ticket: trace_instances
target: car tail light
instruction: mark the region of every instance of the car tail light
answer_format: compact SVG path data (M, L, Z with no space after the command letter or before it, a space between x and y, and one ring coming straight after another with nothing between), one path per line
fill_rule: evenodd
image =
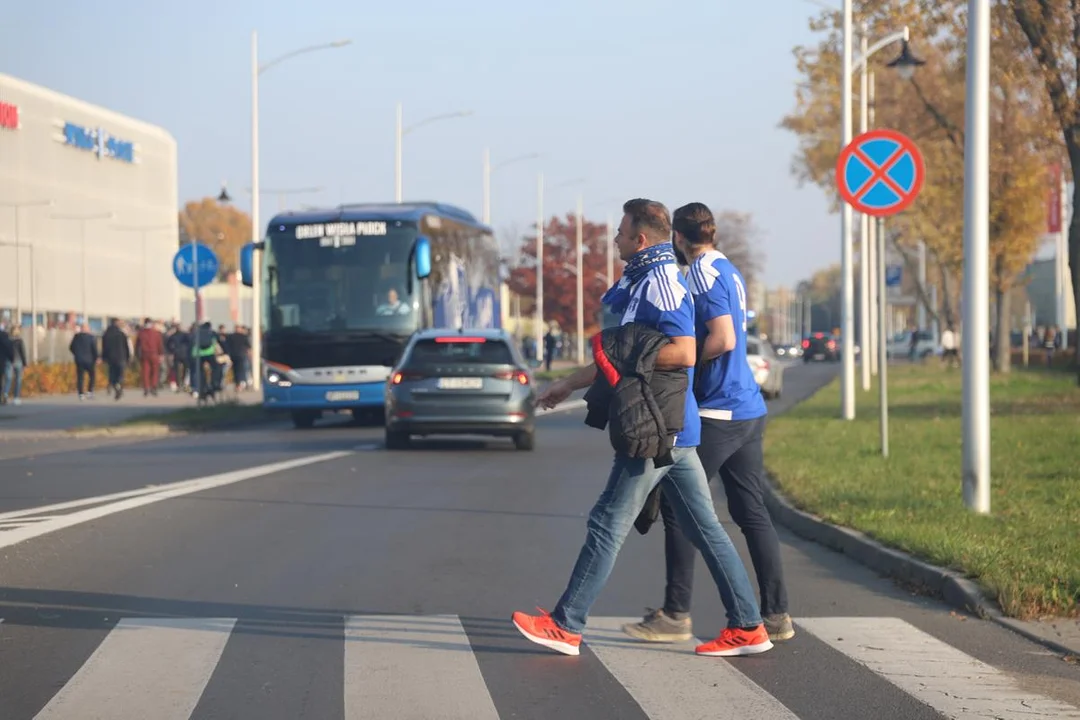
M396 372L392 375L391 382L394 385L398 385L407 380L416 380L423 379L424 375L420 373L408 371L399 371L401 372Z
M836 345L835 341L829 340L827 344L828 349L832 350L835 349Z
M805 351L805 349L809 349L810 345L810 341L808 340L803 340L802 343L802 347Z
M530 381L528 374L522 371L500 371L495 373L494 377L497 379L510 380L514 380L523 385L528 385Z

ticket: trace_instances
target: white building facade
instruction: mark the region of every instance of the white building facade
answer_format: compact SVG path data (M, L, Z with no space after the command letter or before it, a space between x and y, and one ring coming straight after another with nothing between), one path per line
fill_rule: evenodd
M98 332L109 317L173 319L178 313L180 287L172 274L171 260L178 246L178 192L177 147L174 138L165 130L0 73L0 322L40 328L62 328L85 320Z

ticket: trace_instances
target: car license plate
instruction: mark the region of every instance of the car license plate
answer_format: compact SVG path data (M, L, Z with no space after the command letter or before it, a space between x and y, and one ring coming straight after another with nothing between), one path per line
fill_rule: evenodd
M812 357L816 360L820 360L824 359L824 354L822 353L817 353Z
M359 391L330 391L325 394L325 399L329 402L338 402L359 400Z
M481 389L483 386L483 378L462 378L446 377L438 379L438 387L441 389L463 390L470 389Z

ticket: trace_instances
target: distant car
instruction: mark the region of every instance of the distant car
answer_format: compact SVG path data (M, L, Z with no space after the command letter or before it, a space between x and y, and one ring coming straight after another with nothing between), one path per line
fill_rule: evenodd
M823 361L834 362L839 360L839 346L835 338L824 333L818 332L803 340L803 362Z
M778 357L793 359L802 356L802 349L800 345L794 344L778 344L773 346L773 350Z
M906 330L897 333L889 340L886 346L887 356L891 358L911 358L911 331ZM924 359L939 352L933 334L927 331L918 331L915 353L916 359Z
M773 353L769 344L754 337L747 337L747 359L763 395L767 399L774 399L781 396L783 385L783 365Z
M511 438L519 450L532 451L535 444L535 390L530 368L517 349L513 336L502 330L467 330L427 329L416 332L408 342L386 385L386 447L391 450L408 448L411 436L476 434Z

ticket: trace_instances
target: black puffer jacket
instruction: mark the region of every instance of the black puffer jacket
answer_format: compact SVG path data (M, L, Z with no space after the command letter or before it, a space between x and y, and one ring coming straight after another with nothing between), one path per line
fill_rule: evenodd
M607 425L612 446L617 455L634 458L653 458L657 466L670 465L675 436L683 428L688 377L686 370L655 370L655 363L661 348L672 341L666 336L652 327L639 323L628 324L603 330L592 338L591 345L598 371L597 376L584 398L589 406L585 424L601 429Z

